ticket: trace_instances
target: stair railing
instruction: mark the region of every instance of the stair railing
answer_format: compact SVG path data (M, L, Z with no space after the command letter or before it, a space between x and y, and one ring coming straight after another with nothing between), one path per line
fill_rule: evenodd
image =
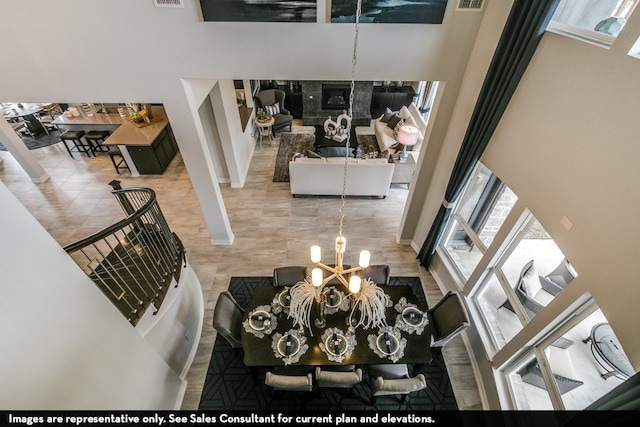
M119 181L114 180L110 184L113 188L112 192L127 216L122 220L92 235L64 247L67 252L131 323L134 327L149 307L153 307L155 315L158 311L173 280L178 284L182 263L186 261L184 249L178 237L170 230L157 202L155 192L148 188L137 188L121 189Z

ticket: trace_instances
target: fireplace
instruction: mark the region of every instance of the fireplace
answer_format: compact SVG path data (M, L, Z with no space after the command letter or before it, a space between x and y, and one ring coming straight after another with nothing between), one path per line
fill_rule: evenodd
M350 85L336 84L322 84L322 110L347 110L349 107Z

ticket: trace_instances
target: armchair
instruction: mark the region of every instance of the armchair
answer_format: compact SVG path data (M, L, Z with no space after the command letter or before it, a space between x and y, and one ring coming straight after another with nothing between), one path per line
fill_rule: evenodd
M256 94L254 98L257 107L263 109L267 107L273 107L277 102L278 104L277 108L279 112L271 114L274 118L275 121L272 127L273 132L280 129L287 128L291 132L293 117L290 112L284 107L285 93L284 91L277 89L267 89Z
M521 271L517 286L514 290L523 307L525 312L530 320L560 292L563 288L554 282L544 277L537 274L534 264L534 259L525 264ZM501 306L510 310L514 311L513 307L507 299Z
M523 308L528 319L530 320L564 288L546 277L541 276L537 274L534 264L534 259L525 264L521 271L519 279L514 291ZM552 345L561 348L567 348L573 344L573 341L563 337L559 337ZM515 311L510 301L507 299L499 308L505 308L515 313Z

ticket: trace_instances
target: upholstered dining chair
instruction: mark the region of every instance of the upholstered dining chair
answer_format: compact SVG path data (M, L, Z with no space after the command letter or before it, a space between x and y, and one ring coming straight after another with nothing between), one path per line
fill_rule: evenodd
M378 285L388 285L390 281L390 267L387 265L371 265L362 271L357 274L364 278L368 278Z
M245 311L238 303L228 291L222 291L219 296L214 310L213 319L213 326L228 342L234 350L241 349L242 345L241 337L242 319Z
M290 132L292 127L293 117L288 109L284 108L285 92L279 89L267 89L256 94L254 98L257 108L264 109L266 113L274 117L275 123L271 126L275 136L275 131L285 128L287 128ZM278 112L273 114L267 107L273 108L277 102L278 104L277 108Z
M287 266L285 267L280 267L274 268L273 277L273 285L276 287L288 286L292 286L301 281L305 280L308 274L307 267L305 266Z
M353 365L338 365L334 366L316 367L315 372L315 377L318 387L323 388L337 388L350 389L351 392L354 386L362 382L363 377L362 368L357 368Z
M419 374L414 377L409 377L408 366L405 364L378 364L378 365L368 365L368 375L370 383L371 393L370 405L375 406L376 399L381 396L400 396L400 403L403 404L407 403L411 393L419 391L427 387L426 380L424 374Z
M432 335L431 348L441 348L457 335L470 326L469 316L461 296L458 292L449 291L440 301L426 312L428 317Z
M277 374L270 371L267 371L265 375L265 384L273 389L277 391L311 392L313 391L313 378L311 373L304 375L291 375Z

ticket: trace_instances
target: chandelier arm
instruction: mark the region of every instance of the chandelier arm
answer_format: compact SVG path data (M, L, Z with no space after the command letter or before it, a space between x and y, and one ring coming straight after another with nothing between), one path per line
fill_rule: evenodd
M327 265L320 262L316 262L318 263L315 263L317 267L324 269L332 273L338 274L339 272L338 268L335 268Z
M353 273L359 271L364 270L364 268L359 266L355 267L353 267L342 271L343 274Z

